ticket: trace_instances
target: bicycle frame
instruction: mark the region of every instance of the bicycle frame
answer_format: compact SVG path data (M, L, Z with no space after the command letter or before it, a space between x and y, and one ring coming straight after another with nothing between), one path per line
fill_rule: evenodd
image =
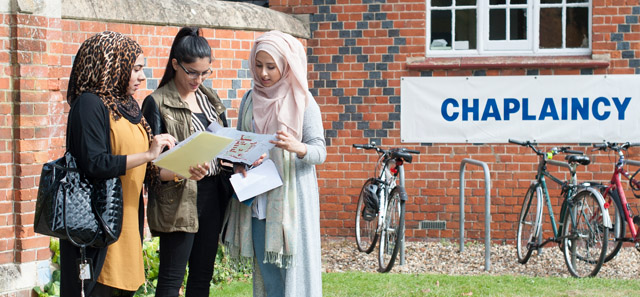
M548 211L552 227L553 237L541 243L539 242L538 247L541 247L552 241L556 242L560 240L559 235L562 234L562 226L556 223L555 217L545 177L549 177L554 182L564 187L566 183L559 179L548 172L546 168L547 164L560 167L568 168L570 172L571 176L566 194L563 196L565 200L563 201L560 212L560 222L563 222L567 211L566 197L572 197L577 186L576 170L577 164L570 164L554 160L545 160L543 155L541 156L541 160L539 164L536 180L541 186L543 193L543 198ZM538 231L542 235L542 230L538 230ZM541 240L542 236L537 239ZM571 221L575 221L574 217ZM540 222L539 226L542 226Z
M624 168L625 164L640 166L640 161L625 160L624 154L621 150L617 152L619 156L617 163L616 161L615 169L609 184L603 193L603 197L607 203L607 208L612 205L616 207L612 200L612 197L608 194L612 191L616 190L620 200L625 220L631 233L631 238L627 238L623 236L622 240L632 242L640 242L639 236L632 218L633 217L624 191L622 185L622 180L621 176L623 176L630 181L639 186L640 186L640 182L637 181L631 178L630 174Z
M379 209L378 222L376 232L380 232L384 227L386 215L388 198L392 190L396 187L396 183L398 172L404 173L403 166L403 164L397 164L395 159L391 158L388 154L382 153L378 159L376 167L379 167L378 178L384 184L383 195L380 199L379 204ZM394 165L397 170L395 174L391 172L391 165ZM404 184L404 174L400 175L400 183ZM378 168L375 169L378 171Z

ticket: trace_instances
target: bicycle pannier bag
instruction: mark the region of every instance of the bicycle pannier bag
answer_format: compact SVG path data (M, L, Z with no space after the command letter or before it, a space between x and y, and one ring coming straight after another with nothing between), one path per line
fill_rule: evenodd
M366 221L370 221L374 219L378 211L379 205L379 198L377 193L378 191L378 186L374 184L368 184L364 190L365 197L364 201L365 207L363 212L363 216Z
M54 161L44 164L41 174L35 212L34 226L35 232L67 240L78 246L105 247L118 239L122 226L122 215L123 207L121 182L119 177L104 179L90 179L85 177L76 166L76 159L67 151L64 156Z

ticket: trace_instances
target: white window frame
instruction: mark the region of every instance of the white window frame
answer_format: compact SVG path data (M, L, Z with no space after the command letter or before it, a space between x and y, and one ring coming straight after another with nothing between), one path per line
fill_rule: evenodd
M431 8L431 0L426 0L426 43L425 48L427 57L458 57L483 56L551 56L590 55L592 51L592 0L588 0L588 3L568 3L564 0L560 3L554 4L541 4L539 0L529 0L527 4L517 5L519 7L527 7L527 35L528 39L521 41L489 41L489 0L477 0L476 5L476 49L460 50L455 50L455 22L451 23L452 31L452 49L448 50L434 50L430 49L431 37L431 23L430 19L432 10L448 10L452 12L452 19L455 15L455 9L453 9L456 0L452 0L452 6L444 7ZM586 7L588 10L588 31L589 43L588 48L573 48L543 49L539 48L539 37L540 7L562 7L562 13L563 19L566 19L566 7ZM566 46L565 29L566 22L563 21L562 40L562 47ZM503 7L508 7L509 0L506 0L507 4ZM507 37L509 35L508 26L507 27ZM467 6L472 9L475 6Z

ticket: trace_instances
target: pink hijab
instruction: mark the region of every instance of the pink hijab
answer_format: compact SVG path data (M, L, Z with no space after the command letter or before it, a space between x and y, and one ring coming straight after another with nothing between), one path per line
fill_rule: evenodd
M253 115L256 127L256 132L266 134L272 134L280 130L286 130L293 135L296 139L301 140L302 136L303 115L309 101L313 98L308 89L306 52L302 44L292 36L278 31L270 31L257 38L251 51L249 63L254 82L253 91L251 95L253 99ZM281 74L281 79L270 87L263 86L259 77L255 71L255 57L260 50L269 54L274 59Z

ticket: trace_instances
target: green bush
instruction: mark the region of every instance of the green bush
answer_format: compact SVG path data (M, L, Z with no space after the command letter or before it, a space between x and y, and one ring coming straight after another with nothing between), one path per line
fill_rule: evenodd
M60 270L56 269L52 274L51 281L42 287L37 286L33 288L34 292L40 297L60 296ZM60 248L58 239L51 237L49 247L52 252L52 257L51 262L59 266L59 260Z
M213 295L214 291L234 281L247 281L251 279L252 267L250 262L235 263L226 256L226 250L223 246L219 246L216 259L214 273L211 283L211 295ZM157 283L159 264L159 237L154 237L143 242L143 256L145 275L145 281L141 287L136 292L135 296L140 297L147 297L154 296ZM60 295L60 270L58 269L52 273L52 278L50 282L42 287L34 287L33 290L37 293L39 297L51 297ZM52 263L59 264L59 242L57 238L51 238L50 243L50 248L52 252ZM184 279L182 293L184 290L188 274L188 267Z

